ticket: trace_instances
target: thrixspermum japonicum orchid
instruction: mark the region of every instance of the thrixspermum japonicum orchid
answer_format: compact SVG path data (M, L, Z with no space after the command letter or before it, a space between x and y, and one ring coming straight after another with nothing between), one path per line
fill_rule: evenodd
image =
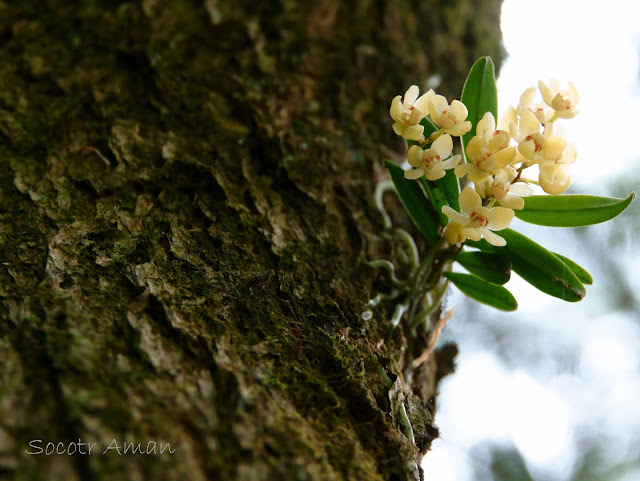
M460 136L470 131L472 126L471 122L467 120L468 112L467 107L461 102L457 100L452 101L450 105L447 101L446 98L440 95L434 95L429 104L429 112L432 122L437 126L441 128L444 133L454 136Z
M495 118L491 112L486 112L476 127L476 134L470 141L466 150L468 163L456 167L455 172L457 176L462 177L468 174L468 180L476 184L482 183L508 166L514 159L516 152L515 147L510 146L511 137L508 131L496 130Z
M403 138L406 151L400 158L401 165L390 160L384 161L392 180L378 182L375 199L386 229L383 237L391 242L392 260L375 259L368 264L387 271L391 290L374 296L361 316L364 321L371 319L378 303L394 302L390 328L401 328L406 347L401 361L404 379L415 377L413 371L426 361L436 348L439 334L453 314L452 308L443 315L443 300L451 283L472 299L505 311L517 310L517 302L506 286L512 270L542 292L569 302L580 301L586 294L585 285L593 283L590 274L573 260L547 249L511 228L514 218L533 224L560 227L579 227L606 221L620 214L633 200L634 194L624 199L583 195L562 195L571 185L570 171L577 158L576 150L564 137L556 126L578 114L578 91L572 83L565 88L539 81L538 86L525 89L516 106L507 108L502 116L498 117L497 92L493 62L488 56L473 64L459 98L451 101L431 90L420 96L419 86L413 85L391 101L392 130ZM395 227L383 204L384 192L394 189L415 227L414 232ZM413 439L413 430L407 413L399 375L394 383L381 366L381 373L390 391L394 412L405 427L408 438ZM454 263L468 272L453 271ZM423 236L417 243L415 235Z
M429 102L434 96L433 89L419 97L419 89L416 85L412 85L405 93L404 98L399 95L394 98L391 104L390 111L390 115L395 122L393 125L394 132L405 139L412 140L418 140L423 136L424 127L418 123L428 114Z
M389 160L385 162L393 180L377 189L376 200L388 227L392 223L382 204L382 194L389 185L393 186L428 249L422 257L412 234L395 228L396 235L407 245L409 265L397 271L406 273L406 279L399 279L394 264L386 260L373 261L372 265L389 270L394 288L393 293L375 299L396 299L397 304L392 321L395 326L405 315L412 326L421 326L438 307L449 282L474 299L504 310L516 310L517 302L504 286L512 270L541 291L567 301L579 301L585 294L584 284L591 284L590 274L572 260L548 250L510 228L513 218L538 225L578 227L606 221L620 214L633 200L634 194L622 199L584 195L562 195L571 185L570 169L577 159L576 148L565 139L556 125L572 118L578 113L578 91L571 82L566 88L540 81L537 86L525 89L516 106L507 108L502 116L498 118L497 95L493 62L486 56L474 64L466 80L460 99L451 101L431 90L420 96L416 84L393 99L390 109L394 132L405 139L407 170ZM451 271L454 261L467 270L467 274Z
M445 229L450 228L449 232L457 232L456 241L451 243L452 235L445 235L450 244L460 245L468 238L478 242L483 236L492 246L506 246L506 240L491 231L499 231L508 227L514 216L514 211L508 208L483 206L482 198L472 187L468 186L460 193L459 202L461 213L448 206L442 206L442 211L451 221Z
M404 175L408 179L416 179L423 176L432 181L440 179L445 176L445 170L454 168L461 161L461 155L456 155L452 157L453 142L450 135L444 134L437 138L428 149L424 150L419 145L414 145L409 148L407 155L407 159L410 165L416 169L405 171Z
M570 81L566 90L562 90L558 87L557 82L552 82L552 88L542 81L539 81L538 85L543 99L546 104L554 110L552 119L559 118L571 119L578 113L577 105L579 101L579 96L576 88Z

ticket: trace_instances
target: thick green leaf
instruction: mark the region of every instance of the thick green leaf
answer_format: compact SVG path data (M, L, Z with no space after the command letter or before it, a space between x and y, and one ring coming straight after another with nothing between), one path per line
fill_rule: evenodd
M385 165L387 166L398 195L405 209L418 229L432 245L436 243L439 237L439 217L433 208L430 201L425 195L418 182L411 180L405 178L403 169L389 160L385 160Z
M444 177L435 181L431 181L423 177L420 180L427 195L432 201L434 209L439 215L441 225L446 226L449 221L447 217L442 212L442 206L446 205L451 207L455 210L459 211L459 193L460 195L459 181L453 170L447 170Z
M471 121L472 125L471 131L461 137L462 148L466 161L466 147L470 141L475 135L477 123L483 117L486 112L491 112L497 121L498 110L497 89L495 75L495 68L492 60L489 56L478 59L471 68L462 90L461 101L468 108L468 115L467 120Z
M505 239L507 243L502 249L511 262L513 270L525 280L543 292L569 302L575 302L581 300L586 294L585 288L573 271L558 257L546 249L525 236L510 229L500 230L499 235Z
M628 207L635 197L634 192L625 199L584 195L545 195L524 197L524 209L515 212L516 217L527 222L539 225L558 227L575 227L595 224L607 221L618 215Z
M590 285L593 283L593 279L589 272L579 265L574 261L568 258L557 253L552 253L557 257L569 267L580 281L584 284Z
M427 196L430 199L434 209L437 213L439 218L439 225L446 226L449 220L442 211L442 205L449 205L448 202L445 191L438 186L435 182L427 180L424 176L419 181Z
M524 198L525 204L523 210L516 212L516 216L522 220L533 224L557 227L575 227L591 225L607 221L615 217L625 210L635 198L635 193L632 193L625 199L587 195L560 195L556 196L548 195L533 196Z
M511 269L511 264L507 257L500 253L472 252L462 252L458 253L455 259L458 262L466 269L473 274L485 280L494 284L504 284L510 279Z
M459 203L460 187L459 181L453 170L447 170L444 178L435 181L439 188L443 190L446 199L449 206L455 210L460 211Z
M512 311L517 309L517 303L514 297L505 287L490 283L473 275L460 273L446 272L443 275L449 279L456 287L465 294L473 299L501 310Z

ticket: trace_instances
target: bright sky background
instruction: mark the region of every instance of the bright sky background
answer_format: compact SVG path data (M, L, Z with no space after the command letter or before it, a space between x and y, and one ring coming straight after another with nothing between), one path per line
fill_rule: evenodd
M635 453L640 442L640 326L638 313L623 312L606 307L606 285L598 284L597 264L569 232L514 223L513 227L547 246L572 258L592 272L596 281L582 302L571 304L547 297L516 277L508 284L521 306L516 313L504 314L470 301L457 292L447 301L457 312L442 337L454 340L460 346L456 373L442 382L436 419L442 438L434 442L432 452L425 457L426 478L441 481L471 481L473 469L487 467L486 442L513 443L519 449L535 479L552 481L569 479L580 452L579 440L595 434L611 446L606 458L612 466ZM573 81L580 94L581 113L574 119L563 121L565 137L577 146L578 158L571 170L573 179L581 193L611 195L604 180L634 174L640 179L640 150L637 138L640 133L640 24L637 13L637 0L610 0L605 3L574 0L539 0L534 4L520 0L505 0L502 12L504 43L509 55L498 80L500 111L509 105L516 105L524 89L555 77L562 82ZM629 237L624 253L631 257L630 265L640 272L639 250ZM619 481L639 480L640 473L635 471ZM511 345L502 344L500 332L508 332ZM604 237L610 227L601 226L593 234ZM624 228L624 219L613 221L615 230ZM521 335L514 343L513 332Z

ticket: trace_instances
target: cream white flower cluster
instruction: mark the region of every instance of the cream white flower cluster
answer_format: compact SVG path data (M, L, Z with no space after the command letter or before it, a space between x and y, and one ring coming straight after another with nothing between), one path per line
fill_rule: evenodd
M554 83L551 87L540 80L537 90L534 86L524 91L516 108L509 107L501 118L500 127L507 129L518 144L515 161L511 165L520 164L519 172L533 165L538 165L539 169L538 183L546 193L557 195L564 192L572 185L568 166L576 161L576 150L572 145L568 145L566 140L560 136L554 127L554 122L559 119L572 119L578 112L577 104L579 100L578 92L573 84L569 82L567 90L562 90ZM538 88L544 103L533 103Z
M393 126L394 132L407 140L417 141L418 145L411 146L407 155L409 163L415 169L405 172L405 177L409 179L417 179L424 176L429 180L437 180L445 176L445 170L454 168L462 160L460 155L452 156L453 144L452 136L460 136L470 131L472 124L466 120L468 113L466 106L456 99L450 105L444 96L436 95L432 89L418 98L419 88L413 84L405 93L404 98L397 96L393 99L390 109L390 115L395 122ZM424 128L419 122L427 116L440 129L427 139L424 138ZM432 141L431 147L423 151L422 146Z
M514 210L523 209L525 197L534 193L529 184L539 184L546 193L557 195L565 192L572 183L567 167L576 160L576 151L553 129L556 119L571 119L577 114L578 92L571 82L567 90L561 90L554 84L550 87L542 81L537 86L524 91L516 108L509 107L503 115L498 126L493 115L488 111L476 126L476 134L466 146L467 163L459 166L461 155L452 156L453 145L452 136L460 136L470 131L472 126L466 119L468 112L464 104L456 100L449 104L446 99L430 90L418 98L419 90L415 85L408 89L404 97L398 96L393 99L390 110L394 131L406 139L418 142L408 150L407 159L414 169L404 172L407 179L417 179L423 176L432 181L444 178L446 169L452 169L459 178L465 177L475 186L463 188L459 198L460 213L445 205L441 209L450 221L443 232L448 243L460 245L468 239L477 240L484 238L494 246L503 246L507 242L494 232L508 227L514 216ZM419 122L428 115L439 130L425 140L423 127ZM524 170L535 165L539 168L538 181L523 177ZM538 88L544 103L533 104Z

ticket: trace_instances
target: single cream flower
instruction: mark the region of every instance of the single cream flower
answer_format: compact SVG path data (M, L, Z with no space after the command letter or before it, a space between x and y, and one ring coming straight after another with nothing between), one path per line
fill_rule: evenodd
M418 123L428 114L429 108L429 102L435 95L434 91L430 90L418 98L419 90L418 86L413 85L406 91L403 101L400 95L396 96L393 100L390 109L390 115L395 122L392 127L395 133L402 136L405 139L419 141L423 134L424 127Z
M533 194L533 189L529 186L523 183L518 183L512 184L517 174L511 166L502 170L490 180L489 191L489 196L496 199L502 207L518 210L521 210L524 206L524 201L522 198Z
M577 155L575 148L571 145L562 150L556 158L549 158L539 162L540 175L539 176L539 182L544 191L553 195L558 195L566 191L571 185L571 179L569 173L569 165L575 162Z
M450 245L456 245L461 248L462 243L466 241L469 236L464 232L468 228L463 225L456 222L449 222L445 228L443 233L445 238Z
M476 125L476 133L467 146L466 151L467 157L470 162L456 167L454 172L459 178L468 174L468 179L477 184L484 182L492 175L508 165L513 161L515 154L515 147L509 147L511 137L508 131L496 130L495 117L488 111Z
M533 124L537 123L532 113L528 112L521 117L519 136L518 152L526 159L534 163L539 163L545 160L555 160L561 157L563 151L567 144L565 139L554 134L555 130L552 123L547 124L544 129L544 133L540 133L536 130L540 128Z
M465 236L471 240L478 241L483 237L491 244L495 246L503 246L507 244L503 238L492 232L493 230L498 231L507 228L514 216L513 210L503 207L494 207L490 209L486 207L482 206L482 200L480 196L472 187L468 186L461 193L459 197L459 202L462 213L457 212L452 208L448 206L443 206L442 211L453 223L460 224L449 229L449 238L455 238L454 234L459 234L458 237Z
M434 124L443 129L444 132L453 136L460 136L465 134L471 130L472 126L471 122L466 120L468 115L468 111L466 107L462 102L455 100L449 105L446 98L440 95L434 95L429 103L429 111L430 117Z
M406 179L418 179L424 175L427 179L432 181L440 179L445 176L445 170L453 168L459 163L462 155L456 155L449 159L452 153L453 143L451 136L446 133L437 138L432 144L430 148L423 151L421 147L417 145L411 146L408 151L407 159L411 166L416 169L403 172Z
M550 88L546 83L539 81L538 86L544 101L548 105L555 110L554 118L564 118L569 119L574 117L579 111L577 107L579 100L579 95L576 88L573 83L569 82L567 90L560 90L554 81Z

